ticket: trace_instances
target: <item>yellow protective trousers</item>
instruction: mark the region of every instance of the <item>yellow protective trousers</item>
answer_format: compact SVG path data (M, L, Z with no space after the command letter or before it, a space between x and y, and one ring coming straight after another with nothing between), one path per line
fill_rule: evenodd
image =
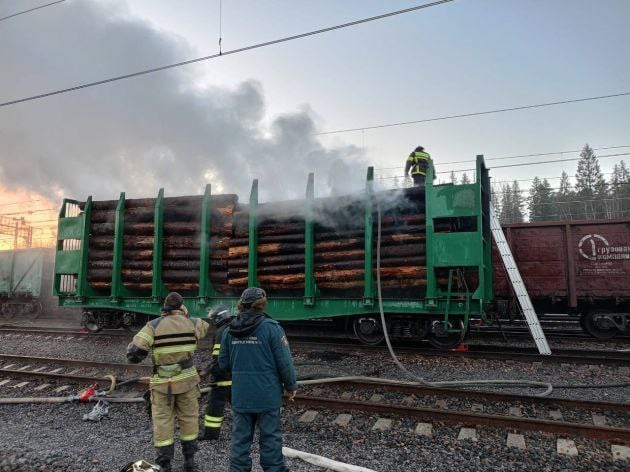
M151 394L152 416L153 426L153 437L155 447L162 447L174 444L175 417L177 417L180 433L180 439L182 442L195 440L198 436L199 430L198 418L199 414L199 406L198 401L200 394L199 386L197 385L184 393L172 394L172 401L169 401L169 397L167 393L163 393L152 389Z

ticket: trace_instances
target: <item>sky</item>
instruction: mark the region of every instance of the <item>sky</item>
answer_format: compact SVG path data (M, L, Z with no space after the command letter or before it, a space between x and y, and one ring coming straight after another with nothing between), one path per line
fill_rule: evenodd
M347 133L315 135L322 132L630 91L630 27L630 2L623 0L477 0L456 0L448 4L159 73L7 107L0 107L0 214L15 212L21 206L1 206L31 196L30 210L59 206L61 198L115 198L123 190L130 196L155 195L162 186L168 195L199 193L209 181L217 192L234 192L246 197L252 178L259 178L264 200L294 198L303 194L308 172L315 171L318 195L351 192L361 187L368 164L384 177L401 174L406 156L417 144L426 147L440 172L470 168L470 164L447 164L483 154L488 158L580 149L587 142L594 148L630 145L630 96L530 110ZM423 2L355 0L253 1L229 0L212 0L68 0L63 3L0 22L0 102L218 52L219 29L224 51L418 5ZM559 176L562 170L574 174L576 162L493 169L489 160L493 181ZM0 6L1 16L46 3L28 0L5 0ZM578 157L569 153L542 158L530 157L510 160L509 164ZM609 173L622 156L601 159L602 170ZM34 222L56 217L44 211L30 215ZM596 151L599 155L630 152L630 148Z

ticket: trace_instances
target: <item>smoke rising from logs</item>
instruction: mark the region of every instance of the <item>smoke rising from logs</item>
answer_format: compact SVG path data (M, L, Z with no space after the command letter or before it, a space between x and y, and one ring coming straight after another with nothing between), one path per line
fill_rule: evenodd
M268 120L261 84L238 77L231 88L217 87L198 88L194 85L202 70L201 66L190 66L4 108L0 113L0 184L9 188L32 190L55 201L64 196L81 200L90 195L99 200L126 191L127 197L156 195L158 188L165 187L166 195L201 194L206 182L213 183L215 193L227 190L245 196L254 177L260 179L261 198L271 200L304 196L308 172L316 172L318 194L347 192L362 184L366 167L359 150L351 146L325 148L315 139L313 118L307 106L301 110ZM4 22L0 29L1 97L7 100L199 56L209 51L195 51L183 40L130 16L123 2L91 2L75 1L23 20Z
M315 215L323 216L315 219L314 274L317 286L323 294L341 290L360 293L363 287L365 246L364 233L365 199L356 197L336 200L315 199ZM377 192L374 197L382 207L381 276L385 295L399 295L426 286L424 192L418 188L404 190ZM260 285L274 295L291 295L303 291L305 281L304 200L263 204L258 209L258 279ZM209 278L214 288L222 295L236 295L248 285L249 223L249 206L238 203L236 195L216 195L212 199ZM167 289L196 295L199 277L201 197L164 198L163 251L162 278ZM126 200L124 219L122 282L127 289L146 294L151 291L153 271L153 212L155 201L151 199ZM92 288L106 292L111 289L113 262L115 201L102 201L93 203L89 259L88 280ZM374 208L372 217L378 218Z

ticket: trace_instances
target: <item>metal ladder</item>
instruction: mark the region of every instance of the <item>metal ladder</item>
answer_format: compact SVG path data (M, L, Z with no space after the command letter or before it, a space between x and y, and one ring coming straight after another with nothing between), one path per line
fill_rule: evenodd
M539 322L537 315L533 307L529 296L511 251L509 244L508 244L493 206L490 204L490 225L493 236L517 298L528 325L531 334L541 355L551 355L551 351Z

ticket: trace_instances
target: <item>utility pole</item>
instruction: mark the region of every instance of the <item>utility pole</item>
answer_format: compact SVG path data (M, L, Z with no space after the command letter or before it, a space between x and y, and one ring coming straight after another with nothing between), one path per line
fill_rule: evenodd
M13 249L17 249L19 243L23 241L25 247L29 248L32 247L32 243L33 227L26 222L24 218L12 218L4 216L0 216L0 236L5 235L13 238Z

